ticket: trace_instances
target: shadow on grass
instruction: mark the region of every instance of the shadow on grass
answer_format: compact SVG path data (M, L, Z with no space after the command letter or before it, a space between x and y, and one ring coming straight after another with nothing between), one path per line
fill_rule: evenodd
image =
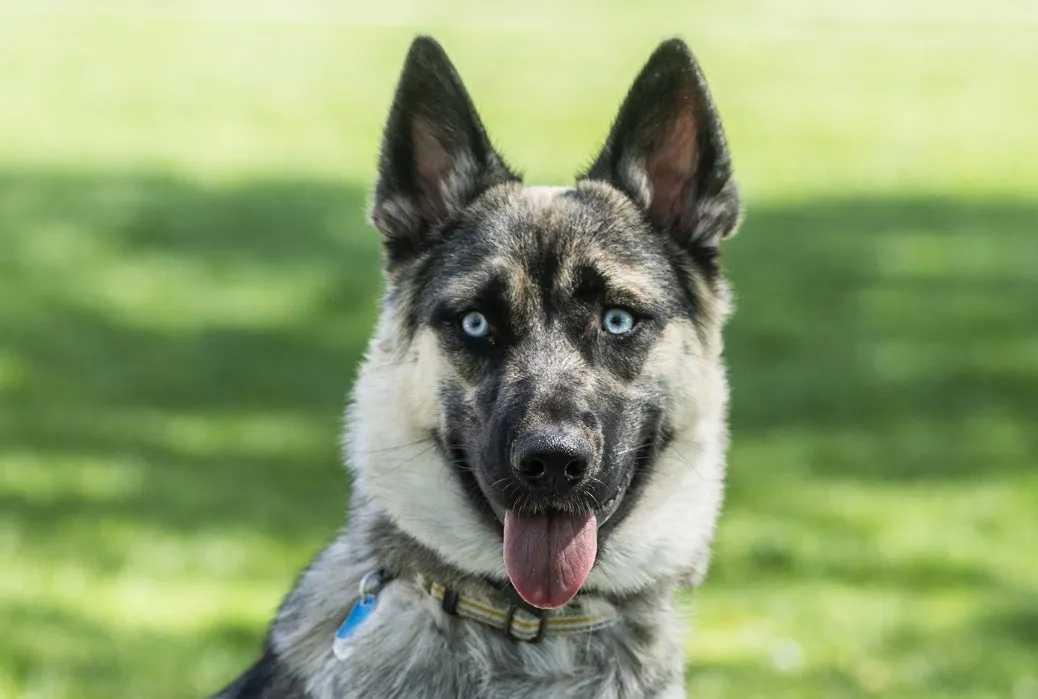
M363 223L364 191L336 183L284 180L208 187L167 176L127 173L80 175L25 172L0 176L0 339L0 378L0 439L7 449L49 454L132 455L145 466L140 502L123 501L126 516L185 526L229 520L295 535L308 527L326 529L345 487L328 490L329 480L339 481L336 433L345 395L374 318L380 278L377 235ZM795 467L820 475L873 479L951 479L1032 467L1038 420L1038 326L1038 249L1033 236L1038 207L1014 201L860 200L751 207L746 225L727 252L740 307L727 334L732 381L734 439L786 431L798 437L804 456ZM170 435L143 434L109 419L147 411L200 417L284 415L310 425L319 437L291 451L257 454L241 448L185 449ZM247 285L257 306L280 301L263 294L267 282L296 309L263 323L242 323L227 299ZM247 501L301 497L303 507L272 519ZM170 270L168 294L182 303L170 309L162 286L133 280L133 268ZM42 526L70 507L22 506L21 515ZM750 487L753 473L775 465L741 463L735 487ZM120 284L133 282L148 289L128 292L132 313L123 309ZM317 490L298 484L316 478ZM20 509L14 497L4 507Z
M1038 323L1037 241L1034 229L1038 206L1016 201L896 200L866 199L751 209L745 228L731 244L728 259L740 304L726 337L733 390L733 439L779 431L801 436L805 472L828 476L887 480L967 478L1032 468L1038 433L1022 426L1038 423Z
M135 494L116 498L81 498L69 487L64 494L25 498L18 492L0 494L0 508L21 522L30 537L58 536L79 521L100 517L118 517L175 531L194 531L207 526L232 526L267 531L286 540L333 531L340 519L347 488L339 464L337 433L347 390L373 321L381 275L377 234L364 227L362 192L345 186L307 182L262 182L207 188L169 177L127 174L85 176L24 173L0 178L0 302L0 442L6 451L33 454L40 463L73 459L117 459L137 465ZM285 448L254 449L248 435L220 438L228 423L251 420L293 424L320 437ZM244 323L236 309L269 304L267 286L286 289L291 312ZM214 425L183 441L162 422L193 419ZM158 283L133 277L135 263L147 270L170 268L174 272ZM235 301L239 285L248 287L244 301ZM123 295L120 274L129 278Z

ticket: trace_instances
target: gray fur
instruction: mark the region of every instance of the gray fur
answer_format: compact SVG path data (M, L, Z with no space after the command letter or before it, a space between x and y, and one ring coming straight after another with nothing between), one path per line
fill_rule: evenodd
M387 545L395 536L387 531L377 536L378 528L390 528L372 507L372 527L353 527L337 542L324 551L300 579L275 621L270 642L287 674L307 678L304 697L349 699L364 697L436 698L599 697L603 699L664 696L682 683L681 629L676 626L671 597L662 590L616 603L624 622L583 638L549 638L537 644L519 643L484 625L447 616L427 594L405 578L390 582L380 594L376 613L354 637L355 653L343 664L331 652L331 637L355 597L359 577L381 563L369 547L372 537ZM468 593L494 593L486 585L446 570L431 573L458 584ZM413 546L398 534L396 555L409 560ZM365 517L365 503L354 501L354 516Z
M636 82L596 163L572 188L524 187L494 151L454 69L436 42L421 37L409 53L386 130L371 218L384 237L388 283L381 314L348 409L344 447L353 485L347 526L301 575L274 620L262 659L220 695L221 699L467 698L558 697L617 699L684 696L683 627L675 608L675 593L704 577L723 492L727 391L721 356L721 331L730 303L717 261L717 247L738 225L738 199L723 133L700 70L681 42L663 43ZM531 516L594 512L598 529L598 556L579 593L586 606L615 610L619 623L583 635L519 642L488 626L449 615L415 580L419 574L468 596L500 601L509 583L502 557L502 512ZM535 431L564 429L587 436L586 473L572 491L543 493L516 475L514 440ZM377 609L349 640L351 655L342 661L332 653L332 637L356 599L359 580L376 569L395 576L379 593ZM630 307L638 325L621 341L600 326L602 309ZM462 337L457 319L474 307L491 317L494 333L485 341Z

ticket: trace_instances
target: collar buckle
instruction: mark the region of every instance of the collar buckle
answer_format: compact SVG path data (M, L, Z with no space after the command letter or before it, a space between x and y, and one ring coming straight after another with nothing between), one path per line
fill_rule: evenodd
M502 629L505 635L512 640L530 643L539 643L545 636L548 624L548 611L535 608L522 601L513 601L509 605L505 615L503 628ZM538 625L536 634L531 638L527 638L516 635L513 630L513 623L514 615L520 608L534 616L538 619Z

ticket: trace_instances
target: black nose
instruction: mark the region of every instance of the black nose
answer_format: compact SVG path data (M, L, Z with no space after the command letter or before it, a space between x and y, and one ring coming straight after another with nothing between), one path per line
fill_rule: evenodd
M513 467L519 478L531 488L550 494L562 494L582 482L587 475L592 456L592 448L590 442L578 432L556 430L535 433L518 439L513 446Z

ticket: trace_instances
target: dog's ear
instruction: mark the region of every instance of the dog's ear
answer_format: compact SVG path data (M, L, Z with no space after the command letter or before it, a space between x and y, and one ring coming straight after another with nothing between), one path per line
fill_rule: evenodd
M685 43L676 38L660 44L630 88L601 153L581 179L606 181L623 191L644 209L655 226L671 235L683 249L705 246L713 247L736 230L740 217L739 197L733 178L730 157L720 120L701 70Z
M414 40L407 55L384 132L379 163L379 174L370 211L371 223L383 234L389 265L400 262L417 253L438 238L447 222L478 195L495 184L517 179L491 145L484 128L461 80L442 47L433 38L421 36Z

